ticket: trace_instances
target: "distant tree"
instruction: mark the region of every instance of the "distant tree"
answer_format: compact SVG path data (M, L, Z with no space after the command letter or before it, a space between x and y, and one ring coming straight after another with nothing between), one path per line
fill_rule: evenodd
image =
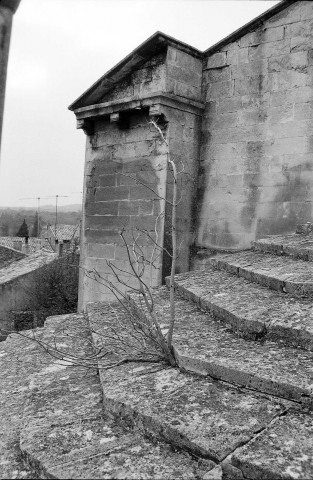
M31 233L31 237L39 237L40 231L40 221L39 217L38 212L36 212L34 221Z
M21 237L29 238L29 230L25 218L19 229L16 235L16 236Z
M3 223L1 226L1 235L4 236L9 236L9 223Z

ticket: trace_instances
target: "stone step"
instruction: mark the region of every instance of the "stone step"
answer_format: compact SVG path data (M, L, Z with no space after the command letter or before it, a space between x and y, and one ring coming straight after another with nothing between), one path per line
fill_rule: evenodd
M176 321L173 337L174 350L179 367L187 371L209 376L238 386L253 389L268 394L277 396L303 404L313 410L313 353L299 349L288 347L272 342L257 342L244 340L222 324L216 321L209 315L200 311L194 304L181 297L175 296ZM170 307L169 298L169 293L166 287L160 287L154 293L156 316L162 320L162 328L168 328ZM143 314L143 310L137 298L133 293L130 298L139 316Z
M104 411L124 426L141 432L158 440L165 440L176 448L191 452L195 456L206 458L219 463L237 448L253 438L255 434L265 428L274 418L286 412L292 404L288 401L243 390L219 382L209 377L189 374L163 364L139 362L130 362L105 370L106 362L99 361L99 370L103 391ZM110 342L113 330L120 329L118 333L122 333L122 320L124 313L118 305L103 305L94 309L89 304L88 309L89 322L94 333L95 344L99 348L99 337L101 337L101 345L108 350L114 349L116 345Z
M313 309L312 302L308 299L298 299L256 284L251 283L244 279L217 270L212 267L207 267L205 271L190 272L186 274L180 274L175 277L175 285L177 290L183 297L196 303L199 308L209 313L227 325L241 337L256 340L270 340L291 346L313 351Z
M105 411L122 425L153 438L165 440L175 448L188 451L198 458L204 457L211 460L212 469L203 477L207 480L242 478L253 479L276 478L292 478L288 473L297 472L299 478L313 478L313 460L310 451L313 435L313 420L311 414L294 407L296 403L240 388L235 388L223 382L217 381L207 376L190 374L159 364L150 364L145 362L127 363L105 370L105 360L99 360L99 371L102 385ZM128 319L129 315L119 305L103 304L88 305L88 317L96 348L115 349L116 343L111 341L113 333L120 335L123 331L123 317ZM199 325L192 323L195 315L205 316L202 312L195 313L193 305L184 317L180 309L182 301L186 306L186 301L178 300L177 305L179 322L174 342L178 343L180 336L184 337L192 332L196 332ZM163 293L155 298L156 305L161 306L165 298ZM199 343L194 343L192 347L201 349L202 332L198 332ZM166 329L167 312L160 327ZM265 451L266 441L274 447ZM256 454L255 458L250 450L250 443ZM279 455L279 463L275 462L275 454ZM283 425L286 425L286 436L283 435ZM260 461L261 453L264 453L261 468ZM216 344L215 349L212 356L219 350ZM162 307L168 310L168 304ZM229 344L229 352L233 345Z
M260 239L251 243L252 247L254 250L277 255L286 255L290 256L307 261L313 261L313 235L288 234L290 235L277 236L279 235L269 236L263 239Z
M69 315L50 318L43 330L41 340L52 347L55 339L59 349L66 353L64 360L58 360L46 354L36 374L31 376L22 421L20 437L20 448L24 458L36 476L28 478L85 479L101 478L112 479L148 479L171 478L201 479L216 465L210 460L193 458L186 452L174 451L169 444L161 440L154 442L145 438L138 432L127 431L110 418L103 415L102 393L98 375L95 369L97 362L93 362L94 368L85 369L84 365L91 364L91 359L95 360L90 331L83 315ZM75 367L69 354L81 359Z
M238 276L244 278L250 282L254 282L278 291L300 297L311 297L313 294L313 263L295 259L291 257L285 257L267 254L256 251L246 251L237 253L224 255L219 255L210 259L208 263L216 268Z

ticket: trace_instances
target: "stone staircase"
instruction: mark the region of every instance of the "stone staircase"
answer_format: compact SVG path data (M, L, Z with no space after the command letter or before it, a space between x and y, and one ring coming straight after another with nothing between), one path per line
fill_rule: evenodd
M255 242L251 251L212 257L204 270L176 276L176 307L177 319L174 334L174 351L180 368L174 369L158 363L126 363L105 371L104 360L98 360L98 375L95 368L85 369L80 364L74 368L70 360L72 352L90 359L96 350L110 346L108 330L125 311L118 305L90 304L87 312L88 324L84 315L56 317L49 320L39 334L47 345L56 339L64 350L66 362L61 363L39 350L37 361L28 376L13 365L24 387L19 401L20 421L16 420L20 453L26 464L24 473L6 473L0 478L32 478L32 471L40 478L177 478L213 480L248 479L313 479L313 306L312 302L313 270L313 237L309 235L290 235L286 237L271 237ZM169 321L169 295L166 287L159 287L155 293L156 312L165 331ZM10 338L0 346L0 361L17 348L21 351L25 340ZM137 298L131 294L130 299L139 315L144 315ZM12 381L5 391L10 399L14 388ZM12 445L13 432L5 444ZM33 345L29 356L34 357L36 349Z

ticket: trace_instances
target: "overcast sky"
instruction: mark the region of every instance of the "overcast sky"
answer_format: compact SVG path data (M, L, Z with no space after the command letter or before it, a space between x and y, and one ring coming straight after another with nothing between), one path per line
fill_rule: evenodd
M277 3L272 1L208 0L22 0L14 19L8 72L0 171L0 206L37 206L37 200L20 200L26 197L42 197L41 205L54 202L43 198L57 194L67 196L59 200L60 204L79 203L83 182L85 135L81 130L76 130L74 114L66 108L72 102L102 75L141 43L158 30L200 49L204 50Z

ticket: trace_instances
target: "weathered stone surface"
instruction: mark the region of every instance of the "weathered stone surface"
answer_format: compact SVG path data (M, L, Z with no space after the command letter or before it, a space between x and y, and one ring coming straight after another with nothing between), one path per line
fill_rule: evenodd
M94 368L96 364L92 362L94 350L89 329L84 316L75 314L50 318L41 333L46 345L52 347L55 340L57 348L65 354L57 360L50 356L50 363L39 366L37 373L31 377L24 410L20 443L20 447L27 462L40 478L104 478L108 479L123 478L143 479L158 478L172 478L191 479L202 478L215 464L208 460L192 458L188 453L178 452L163 442L151 442L138 434L125 431L111 420L103 416L102 394L98 375Z
M105 411L124 425L141 431L159 440L164 439L175 446L191 452L196 455L207 457L215 461L221 461L239 445L246 442L276 415L287 409L286 403L264 397L260 397L219 383L209 378L203 378L183 373L171 368L166 368L160 364L148 364L138 361L107 370L101 368L102 362L99 363L101 381L103 389ZM107 305L102 305L105 316L105 323L101 322L101 304L95 309L89 310L89 320L93 331L98 333L93 335L96 345L111 349L113 345L109 335L105 337L108 331ZM115 305L116 314L111 313L111 322L120 314L121 307ZM118 324L115 320L115 325L118 330Z
M0 267L1 269L7 266L13 262L16 261L20 260L25 257L25 254L16 250L0 245Z
M230 273L275 290L297 296L308 296L312 297L313 291L313 264L302 260L297 260L290 257L284 257L266 254L259 252L241 252L228 255L220 255L209 260L210 264L218 269L224 270Z
M299 349L295 349L272 342L251 342L240 338L222 324L216 321L209 315L198 310L195 305L177 295L175 304L176 320L173 338L176 359L180 368L192 372L223 380L235 385L242 386L305 404L313 408L313 354ZM157 316L162 320L162 327L166 328L169 322L170 308L168 291L164 286L156 290L154 296ZM138 310L142 310L135 295L131 295L132 302Z
M245 478L254 479L308 479L313 477L313 419L312 415L303 414L299 412L289 412L287 416L275 419L270 426L254 439L246 446L236 451L232 458L232 464L241 470Z
M137 479L166 478L193 479L200 478L210 470L212 466L208 460L194 460L186 453L175 452L170 446L160 442L153 443L136 434L124 432L122 428L116 426L112 420L98 418L94 420L86 419L67 425L61 424L42 429L33 429L29 438L30 446L36 449L36 456L40 463L40 471L43 476L48 474L54 478L66 479L71 478L91 479L95 478L112 479L122 479L126 478Z
M277 235L267 236L266 238L262 239L252 242L252 248L259 251L268 253L272 253L276 255L287 255L304 260L309 261L313 261L313 238L309 235L305 236L301 236L297 234L290 234L281 236Z
M31 375L44 368L48 368L53 364L54 359L46 354L39 348L37 343L31 340L27 340L27 335L31 336L31 332L24 331L20 334L13 334L8 337L6 341L0 343L0 378L1 392L0 413L1 417L0 466L0 478L34 478L34 472L23 461L19 445L20 430L24 404L26 400L28 392L28 387ZM43 329L36 329L36 337L40 340L42 340ZM58 320L54 320L55 325L52 329L58 325Z
M283 405L277 401L255 396L209 380L182 373L174 369L164 369L157 372L144 364L124 366L105 372L100 372L103 389L105 411L129 425L158 438L162 438L176 446L193 453L219 462L241 444L246 442L276 416L286 409Z
M216 270L211 267L207 267L206 271L177 275L175 279L176 288L186 298L193 301L202 309L209 312L228 325L241 336L254 339L263 339L279 341L292 346L299 347L313 351L313 314L311 301L307 299L298 299L263 287L234 276L230 276L225 272Z
M0 285L8 283L16 278L16 277L25 275L53 261L57 257L56 254L39 251L38 252L14 262L0 270Z

